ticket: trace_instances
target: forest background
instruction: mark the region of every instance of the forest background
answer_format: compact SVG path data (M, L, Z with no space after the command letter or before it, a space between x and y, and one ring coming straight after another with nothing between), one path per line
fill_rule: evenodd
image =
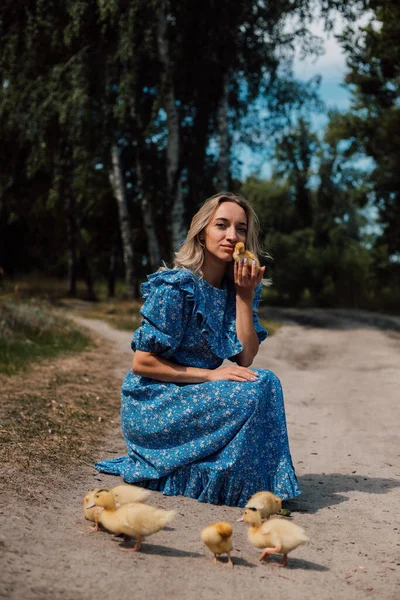
M400 6L396 0L190 0L64 0L3 0L0 7L0 280L19 281L26 276L64 278L68 295L79 295L78 280L85 280L88 299L95 300L99 284L106 282L109 297L122 289L125 297L138 298L140 282L165 261L171 265L173 253L183 239L193 214L207 197L220 190L240 192L251 202L260 218L264 247L274 259L267 261L267 272L275 284L264 293L267 303L284 305L357 307L398 312L400 303ZM347 60L345 81L352 98L348 111L328 111L326 128L315 130L312 116L326 111L319 94L320 77L304 82L297 80L292 67L296 56L318 56L322 51L322 40L312 33L311 26L319 18L329 32L339 17L344 26L338 38ZM243 147L264 157L271 167L268 179L253 175L241 181L239 174Z

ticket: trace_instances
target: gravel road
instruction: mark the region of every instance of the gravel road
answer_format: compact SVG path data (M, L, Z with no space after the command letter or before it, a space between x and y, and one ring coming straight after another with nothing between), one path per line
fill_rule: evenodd
M273 370L280 378L284 388L290 443L302 493L290 506L293 510L293 520L306 528L311 542L290 555L287 567L280 569L258 562L258 551L248 543L245 524L234 523L234 570L212 564L198 534L206 524L219 520L236 521L241 509L201 504L187 498L165 497L154 491L151 503L178 510L178 515L172 526L145 541L141 553L124 552L120 547L121 540L105 532L92 533L81 513L81 500L85 491L95 486L107 487L118 483L118 478L100 474L89 464L71 472L61 489L48 490L41 503L29 504L22 498L10 498L2 512L0 596L16 600L56 600L135 599L155 600L163 597L186 600L204 600L223 596L238 599L295 598L342 599L375 598L391 600L400 598L400 525L399 521L400 449L399 437L400 411L400 321L353 311L270 311L268 316L283 319L285 323L276 335L263 344L253 366ZM131 362L130 334L113 330L103 322L78 319L80 324L93 330L114 342L114 351L119 357L118 376L122 379ZM99 451L98 459L123 454L125 450L119 427L115 426Z

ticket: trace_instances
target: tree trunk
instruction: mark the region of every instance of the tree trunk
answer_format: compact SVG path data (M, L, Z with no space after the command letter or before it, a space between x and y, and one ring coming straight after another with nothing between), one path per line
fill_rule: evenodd
M86 245L82 237L79 222L76 218L77 224L77 233L78 243L80 254L80 260L82 268L83 275L87 287L88 301L98 301L94 290L93 283L93 279L92 272L90 266L88 254Z
M113 246L110 253L109 264L108 274L107 281L108 294L108 298L115 298L115 292L116 270L116 260L117 250L115 246Z
M172 242L174 250L178 248L185 239L184 206L181 185L181 176L179 171L180 149L180 139L179 116L176 104L171 61L169 51L169 47L167 35L167 24L165 6L165 1L161 0L158 16L158 35L157 35L159 55L161 61L164 67L164 97L165 109L167 116L168 135L167 146L167 183L169 196L172 202L171 219Z
M138 147L136 154L136 171L138 184L140 191L141 205L148 246L149 260L152 271L156 271L161 265L161 255L153 217L152 208L145 190L141 153Z
M68 296L75 297L77 292L77 286L78 264L77 256L76 227L76 222L73 217L72 203L72 199L68 192L63 192L63 204L65 212L66 222L67 246L68 282Z
M229 173L230 161L229 152L230 148L229 139L228 121L229 99L229 75L225 74L223 78L223 87L218 112L219 149L220 149L218 162L217 175L217 187L218 191L227 191L229 184Z
M117 145L113 144L111 149L112 169L109 175L115 199L117 203L123 248L123 254L125 270L125 277L128 293L131 298L136 298L137 294L138 284L135 272L133 260L133 240L130 219L128 211L124 180L122 170L119 152Z

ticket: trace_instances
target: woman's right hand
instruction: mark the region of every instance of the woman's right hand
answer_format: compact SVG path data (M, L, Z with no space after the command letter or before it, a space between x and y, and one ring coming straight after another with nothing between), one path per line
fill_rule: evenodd
M249 381L253 382L257 380L257 373L249 368L236 365L229 366L210 370L207 380L210 381L227 380L236 381L240 382Z

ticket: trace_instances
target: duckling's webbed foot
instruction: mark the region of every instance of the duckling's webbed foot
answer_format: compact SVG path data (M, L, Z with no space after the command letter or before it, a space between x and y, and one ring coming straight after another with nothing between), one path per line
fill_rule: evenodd
M88 528L92 531L98 531L100 530L99 526L99 522L97 521L95 521L95 525Z
M272 563L272 566L281 567L285 567L288 561L288 559L287 555L283 555L282 561L279 563Z
M140 551L141 546L142 542L142 538L139 536L137 539L137 541L132 551L136 552Z
M227 566L231 567L232 569L234 566L234 565L231 559L230 552L227 552L228 559Z

